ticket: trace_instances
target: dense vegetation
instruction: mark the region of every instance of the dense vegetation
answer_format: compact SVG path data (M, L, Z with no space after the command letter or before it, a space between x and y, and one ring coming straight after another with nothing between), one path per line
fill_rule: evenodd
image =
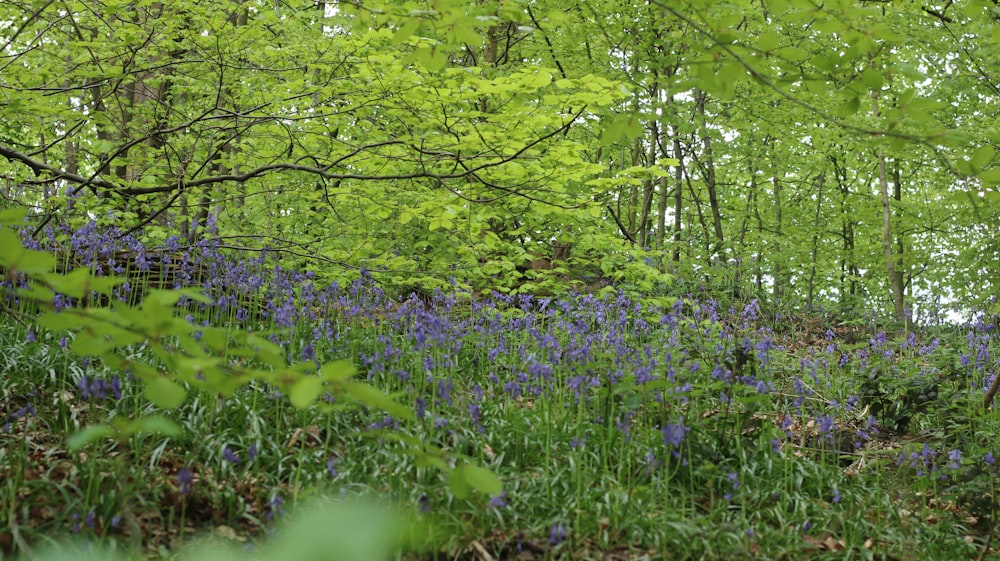
M588 2L192 2L50 1L0 3L0 318L0 552L33 557L52 543L110 547L125 555L169 556L198 533L243 543L269 558L383 558L387 543L409 558L782 558L948 559L995 556L997 417L991 408L998 369L997 124L1000 7L994 0L900 3L868 1ZM326 518L340 533L279 524L310 501L350 505ZM355 499L388 502L392 517Z

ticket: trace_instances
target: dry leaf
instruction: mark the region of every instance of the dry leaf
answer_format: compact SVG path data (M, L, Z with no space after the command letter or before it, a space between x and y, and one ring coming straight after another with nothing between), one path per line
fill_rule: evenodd
M296 428L286 444L286 448L291 448L295 446L300 438L303 431L302 428Z

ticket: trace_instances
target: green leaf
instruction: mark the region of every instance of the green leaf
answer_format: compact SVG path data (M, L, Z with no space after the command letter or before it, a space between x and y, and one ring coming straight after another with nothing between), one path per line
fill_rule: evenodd
M122 430L122 434L129 435L144 433L160 434L166 436L176 436L182 433L180 426L175 422L161 415L147 415L128 423Z
M116 432L110 425L98 424L100 425L91 425L84 428L68 437L66 445L69 451L75 451L79 450L93 442L115 436Z
M483 467L473 464L465 463L457 466L454 470L452 475L462 478L466 485L471 488L491 496L496 496L501 494L502 490L502 483L499 477L491 471Z
M881 90L884 84L884 79L882 73L878 70L869 68L863 71L862 76L862 81L866 86L872 90Z
M396 44L402 44L408 42L409 38L414 35L422 22L420 18L413 17L408 21L393 34L392 42Z
M43 328L54 331L73 331L84 328L91 323L91 320L78 314L69 311L60 313L52 312L46 313L40 316L36 319L36 323Z
M775 49L778 45L780 41L780 37L778 33L772 29L766 29L758 36L756 46L761 51L769 52Z
M600 141L602 145L609 145L618 141L624 137L631 138L635 138L641 136L643 132L642 124L637 114L633 113L625 115L616 115L607 126L602 133Z
M33 274L44 273L53 269L55 265L55 258L50 254L42 251L28 250L23 247L16 231L9 228L0 229L0 246L6 250L0 253L0 266L9 268L22 273Z
M416 49L415 54L416 60L426 69L431 72L436 72L442 70L447 64L447 57L440 46L433 46L421 45Z
M346 382L343 386L344 391L351 397L364 404L383 411L398 419L412 420L414 416L413 412L408 408L395 401L388 396L377 389L364 383L354 382Z
M448 476L448 486L456 498L463 500L467 498L471 495L472 487L463 475L456 469L451 471Z
M101 294L110 294L114 287L123 283L126 279L114 277L98 277L92 274L91 270L86 267L79 267L66 274L54 273L47 273L38 275L41 280L46 283L55 291L76 299L80 299L90 295L92 291Z
M990 145L984 145L975 151L971 159L971 165L975 171L981 170L991 163L995 155L995 149Z
M23 207L18 207L14 208L0 210L0 225L23 225L24 219L28 213L28 209Z
M313 403L319 396L323 389L323 379L315 376L303 376L294 383L289 391L288 395L289 399L293 406L300 409L304 409Z
M181 405L184 401L186 397L186 390L181 386L166 377L158 376L146 382L145 394L148 400L156 406L162 409L172 409Z
M978 174L978 177L985 185L990 186L1000 185L1000 168L994 168L987 170L983 171Z
M838 115L842 117L847 117L856 114L860 108L860 99L858 96L854 96L845 101L838 109Z
M320 375L325 379L332 382L347 380L356 374L357 370L351 361L345 360L335 360L327 363L320 367Z
M88 327L79 331L74 339L70 348L74 353L80 356L94 356L103 354L112 350L117 346L116 342L112 339L102 330L97 330Z

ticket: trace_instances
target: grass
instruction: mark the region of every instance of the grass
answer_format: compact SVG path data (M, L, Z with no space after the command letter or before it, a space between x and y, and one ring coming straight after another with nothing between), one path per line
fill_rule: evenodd
M97 544L131 557L172 557L194 537L207 534L256 549L295 531L277 526L307 502L379 498L421 530L395 554L408 559L815 559L944 559L993 557L998 416L981 410L983 391L998 365L995 328L983 322L963 327L936 326L892 338L872 328L825 325L801 315L778 320L751 303L724 310L715 302L679 298L672 307L656 308L614 293L550 298L438 294L430 298L392 299L367 275L347 287L319 287L314 279L257 263L223 266L207 260L185 279L212 294L214 304L178 310L192 321L270 333L293 361L353 360L370 383L416 412L415 423L392 418L379 411L337 401L297 410L271 385L250 383L227 400L195 388L181 407L164 413L148 404L140 382L69 352L73 337L7 321L0 328L0 425L0 529L3 555L30 555L51 543ZM406 442L433 444L454 457L471 457L503 478L503 495L458 498L440 470L424 464ZM103 439L70 453L65 439L88 426L153 415L166 416L184 427L174 438L145 433ZM170 275L180 276L197 255L174 260ZM134 278L139 286L167 268L151 267ZM139 345L128 351L144 361L158 360ZM119 257L118 267L142 268Z

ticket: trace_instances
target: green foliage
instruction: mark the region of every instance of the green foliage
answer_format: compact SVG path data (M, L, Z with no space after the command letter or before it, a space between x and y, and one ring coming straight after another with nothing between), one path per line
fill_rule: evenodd
M121 302L102 307L95 303L102 297L110 297L113 289L123 279L97 276L84 267L65 274L51 272L56 259L47 252L24 249L15 228L23 223L26 212L12 209L0 216L0 264L8 277L20 285L15 291L23 309L42 310L34 321L40 327L56 332L70 332L75 335L70 349L79 356L93 357L115 371L130 373L144 384L146 398L158 409L169 410L182 406L192 390L210 396L228 397L249 384L262 383L286 393L293 406L302 409L312 406L324 393L386 412L399 420L413 420L413 412L381 391L365 383L352 379L357 371L350 363L339 359L316 367L309 361L289 364L281 346L256 333L235 331L226 326L198 326L180 316L177 305L183 300L212 303L208 297L192 289L150 291L137 308ZM176 421L156 413L131 419L115 419L113 424L92 425L69 437L68 448L79 449L108 438L125 439L141 432L176 437L182 432ZM451 485L464 496L472 490L499 494L500 480L490 472L464 463L454 467L439 459L441 451L416 444L411 452L421 457L433 454L435 466L449 473ZM56 310L56 294L75 298L79 305ZM141 346L143 354L131 352Z
M413 547L427 531L419 522L406 520L398 513L378 504L358 501L343 501L338 503L329 502L304 505L290 518L284 521L275 530L276 539L254 555L255 559L274 560L294 559L305 561L383 561L401 544ZM244 559L247 552L242 548L216 537L201 539L199 543L186 545L177 558L187 561L220 561ZM44 561L111 561L121 558L112 551L94 550L79 544L38 552L34 558Z

